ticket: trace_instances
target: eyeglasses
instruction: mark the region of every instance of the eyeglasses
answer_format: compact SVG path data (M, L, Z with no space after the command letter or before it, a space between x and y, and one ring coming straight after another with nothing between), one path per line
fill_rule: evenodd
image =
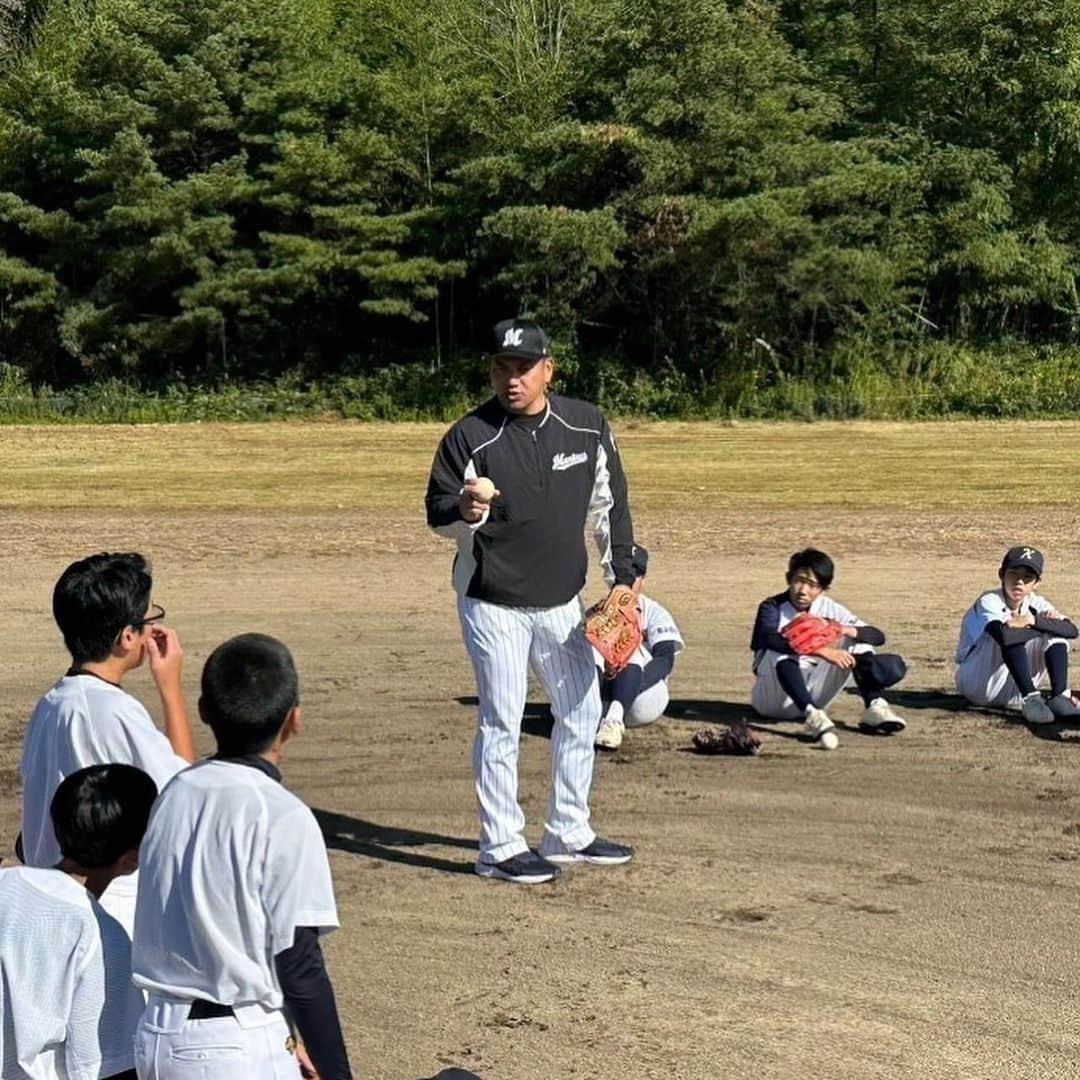
M137 630L144 628L145 626L158 623L164 620L165 616L165 609L158 604L152 604L150 613L139 618L131 620L130 625Z

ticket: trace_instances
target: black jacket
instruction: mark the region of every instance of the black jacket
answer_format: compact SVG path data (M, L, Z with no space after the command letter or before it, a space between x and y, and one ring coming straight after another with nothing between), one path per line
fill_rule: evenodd
M624 475L614 437L597 406L552 394L544 412L534 417L517 417L506 412L495 397L460 420L443 436L433 463L426 496L427 523L439 532L457 538L459 546L453 577L459 593L494 603L520 607L554 607L573 599L585 584L588 563L583 533L588 520L594 532L608 583L633 584L631 557L633 534ZM488 476L500 492L480 526L469 525L460 517L459 496L466 479Z

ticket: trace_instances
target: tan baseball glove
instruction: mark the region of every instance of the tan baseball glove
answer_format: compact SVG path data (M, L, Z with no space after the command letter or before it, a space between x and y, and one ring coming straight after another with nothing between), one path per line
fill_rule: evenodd
M605 663L605 674L611 677L623 669L642 643L642 629L637 595L628 586L616 585L604 600L590 608L586 613L584 627L586 638L602 657Z

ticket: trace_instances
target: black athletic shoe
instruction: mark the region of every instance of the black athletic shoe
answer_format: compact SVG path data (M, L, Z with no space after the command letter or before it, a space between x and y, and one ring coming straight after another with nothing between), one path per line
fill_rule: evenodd
M558 866L530 850L497 863L477 861L474 870L479 876L496 878L522 884L536 884L548 882L559 876L561 872Z
M544 856L549 862L563 864L585 863L597 865L619 865L629 862L633 855L633 849L629 846L620 844L597 837L590 845L575 852L555 853Z

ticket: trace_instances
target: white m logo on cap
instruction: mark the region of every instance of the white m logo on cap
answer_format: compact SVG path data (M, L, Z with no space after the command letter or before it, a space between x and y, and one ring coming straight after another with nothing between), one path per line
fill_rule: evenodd
M523 330L518 328L510 328L506 330L502 343L502 347L517 347L522 344Z

